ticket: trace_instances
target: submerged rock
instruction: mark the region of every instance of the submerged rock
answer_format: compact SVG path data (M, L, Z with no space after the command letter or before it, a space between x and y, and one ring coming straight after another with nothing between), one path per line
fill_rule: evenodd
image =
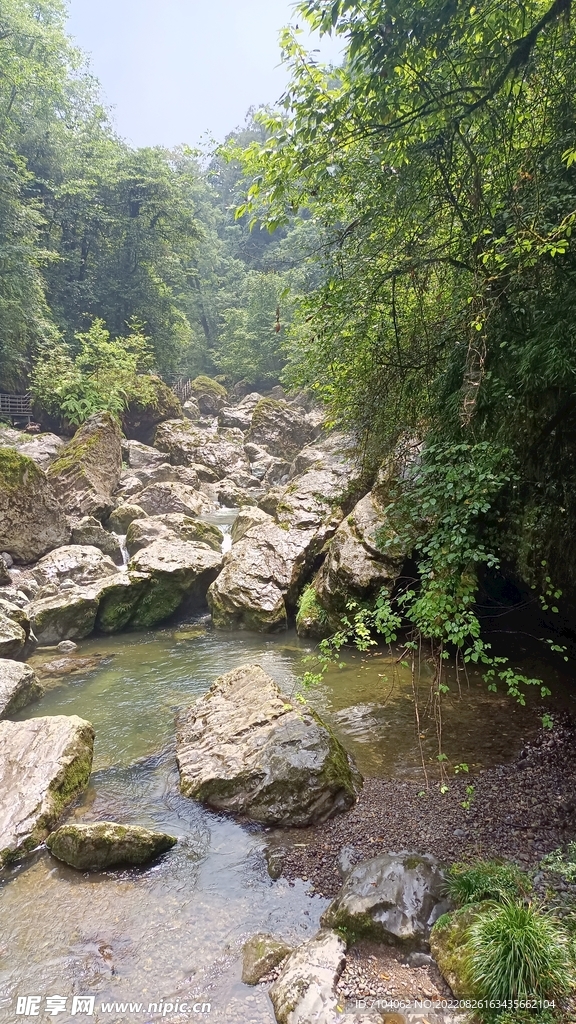
M46 845L53 856L74 868L84 871L96 871L123 866L140 866L159 856L174 846L178 840L173 836L138 826L120 824L106 821L86 824L66 824L50 834L46 840Z
M433 856L413 853L383 854L358 864L349 871L339 895L320 918L323 925L348 931L354 935L418 948L427 941L432 925L449 906L444 898L445 878L438 862Z
M33 562L52 549L66 543L70 536L70 530L63 511L55 497L44 473L35 462L12 449L0 449L0 549L10 555L16 562L27 563Z
M69 514L92 515L99 519L108 515L114 507L112 496L120 480L122 461L120 425L110 413L102 412L90 417L78 430L48 469L48 478L55 493Z
M34 718L21 722L0 721L0 865L17 859L43 841L66 807L81 793L88 783L92 762L94 732L90 723L76 716L60 716Z
M260 979L280 963L293 951L293 947L267 933L257 933L244 944L243 949L242 982L249 985L257 985Z
M288 958L278 978L271 987L269 992L278 1024L308 1024L313 1021L329 1024L336 1023L338 1002L336 987L345 965L346 942L339 934L323 928L315 937L297 948Z
M257 665L246 665L220 676L206 694L178 717L177 756L183 793L214 808L245 815L253 820L272 825L304 826L325 821L354 804L363 781L343 747L318 717L306 705L294 704L279 689L275 682Z
M31 667L23 663L3 658L0 662L0 719L8 716L41 697L44 691Z

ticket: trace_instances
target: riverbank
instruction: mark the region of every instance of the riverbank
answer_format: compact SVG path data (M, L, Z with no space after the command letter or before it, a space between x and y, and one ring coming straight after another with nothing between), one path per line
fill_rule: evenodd
M576 736L573 724L566 715L552 731L542 730L512 763L487 769L473 776L466 775L453 777L448 792L441 794L437 782L426 792L419 783L390 778L367 778L355 808L317 828L303 830L286 849L283 858L283 873L290 881L298 878L309 880L317 894L329 897L336 895L342 883L339 863L345 866L387 851L408 849L436 855L443 863L479 857L510 859L527 868L536 867L543 855L572 839L576 831L576 765L574 754ZM461 805L467 798L466 785L474 785L470 809ZM281 846L282 837L276 833L272 844Z

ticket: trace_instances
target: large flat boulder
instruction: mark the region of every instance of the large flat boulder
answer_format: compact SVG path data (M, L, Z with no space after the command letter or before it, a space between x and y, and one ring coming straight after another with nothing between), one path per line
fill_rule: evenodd
M180 539L172 534L155 541L136 552L128 564L128 570L146 574L149 578L147 589L137 606L131 620L134 626L149 627L169 617L182 606L192 609L205 606L207 591L222 565L222 553L205 543Z
M214 510L216 506L201 492L183 483L173 482L160 482L149 485L135 497L136 503L149 515L158 515L172 513L179 513L191 516L200 515Z
M94 732L90 723L76 716L51 716L31 719L21 722L0 721L0 865L18 859L42 842L67 807L86 787L91 772Z
M170 835L134 825L124 825L113 822L104 821L95 823L77 823L65 824L48 836L46 845L54 857L81 871L100 871L123 866L140 866L154 859L174 846L178 840Z
M100 521L91 516L86 516L72 522L72 534L71 539L73 545L85 545L95 547L110 558L117 565L123 565L123 556L122 549L116 535L104 529Z
M183 793L216 809L241 814L261 823L284 826L305 826L324 821L354 805L362 780L349 756L331 732L308 707L291 701L258 665L245 665L220 677L206 694L178 717L177 756Z
M6 551L18 563L32 563L52 549L66 543L70 536L70 530L62 508L53 493L43 470L31 459L9 448L1 448L0 453L0 551Z
M32 668L24 663L2 658L0 662L0 720L14 713L35 700L39 699L44 692Z
M48 478L56 495L69 514L82 516L90 514L101 520L112 511L115 503L111 498L119 483L122 465L121 434L119 423L110 413L102 412L90 417L78 430L48 469Z
M415 949L425 947L433 924L450 907L445 898L445 877L437 860L430 855L406 852L385 854L357 864L347 874L340 894L322 915L321 922L327 927L348 930L358 936L396 944Z
M168 513L170 514L152 516L145 519L133 521L128 528L126 539L127 551L132 555L158 540L181 540L206 544L215 551L220 552L222 548L223 534L215 525L209 524L180 513Z

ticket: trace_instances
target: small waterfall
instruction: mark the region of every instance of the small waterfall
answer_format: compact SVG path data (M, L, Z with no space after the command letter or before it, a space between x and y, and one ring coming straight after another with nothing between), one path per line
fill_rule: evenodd
M126 546L126 535L117 535L117 537L120 547L122 555L122 563L124 567L129 563L130 556Z
M231 524L221 524L220 528L223 534L222 547L221 549L223 554L225 554L231 550L232 545L231 528Z

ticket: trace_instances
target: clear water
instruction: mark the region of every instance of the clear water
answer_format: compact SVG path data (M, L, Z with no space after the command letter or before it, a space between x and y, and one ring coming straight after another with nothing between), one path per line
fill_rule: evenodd
M274 1017L266 992L241 985L239 961L242 943L257 930L271 931L295 943L314 933L326 901L307 892L307 883L289 884L268 878L263 853L271 834L212 813L179 795L173 744L175 713L203 693L218 675L245 662L258 662L290 694L312 645L289 632L275 636L215 632L207 622L197 621L152 632L86 640L77 653L102 656L96 669L50 681L43 700L20 713L19 718L56 714L77 714L91 721L96 731L94 769L90 787L73 813L76 820L108 819L160 827L180 837L176 848L147 870L87 875L69 869L41 850L22 866L5 871L0 882L0 1021L15 1022L15 995L65 995L95 995L97 1012L93 1018L60 1014L50 1020L146 1021L156 1019L154 1013L103 1013L102 1001L155 1003L180 1000L211 1002L210 1021L273 1023ZM433 764L437 747L434 720L426 715L426 670L422 675L420 743L414 725L414 698L411 674L394 656L348 656L343 669L331 671L322 685L308 692L309 701L329 720L366 775L389 774L420 778L421 743L425 759ZM486 691L485 685L472 677L463 700L458 700L456 685L443 713L444 750L453 762L467 761L474 769L511 758L538 724L534 712ZM35 655L36 664L55 658L52 651Z

